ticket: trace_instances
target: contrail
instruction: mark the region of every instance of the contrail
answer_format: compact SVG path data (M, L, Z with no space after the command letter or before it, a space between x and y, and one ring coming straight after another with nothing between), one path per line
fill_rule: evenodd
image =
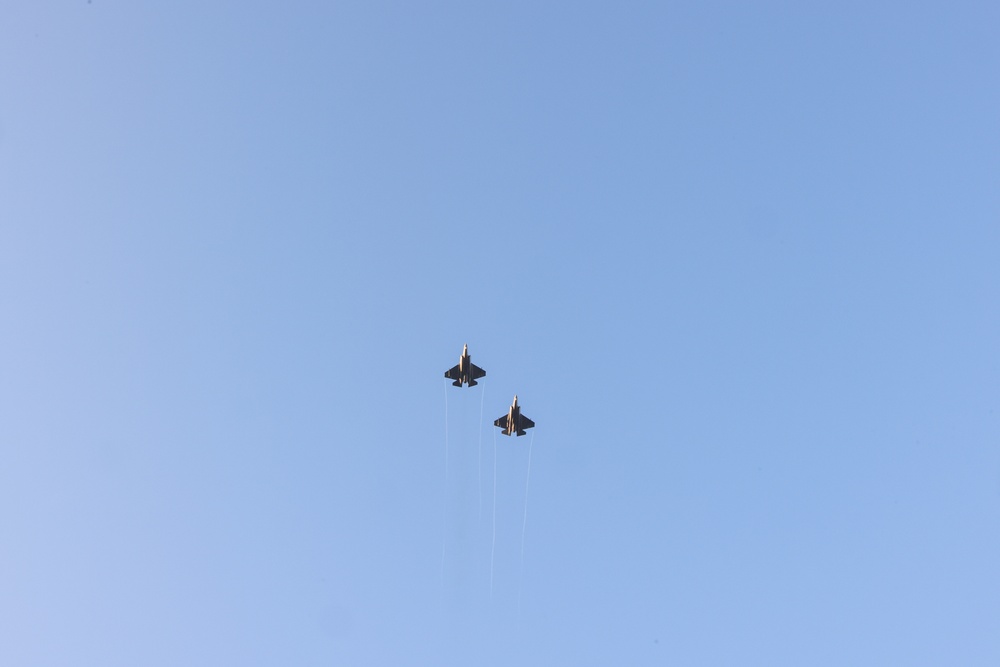
M449 454L448 431L448 384L446 381L444 385L445 391L445 468L445 480L447 483L449 468Z
M531 456L534 436L534 431L532 431L531 439L529 442L529 451L527 471L525 491L524 512L522 528L521 551L521 557L519 578L518 601L518 615L520 612L521 596L523 581L524 550L526 527L526 523L528 500L528 492L530 481Z
M490 582L490 594L491 600L493 593L494 567L495 546L496 536L496 452L496 433L494 429L493 434L494 464L493 504L493 521L492 538L491 559Z
M485 381L482 381L483 386L481 392L481 410L479 430L479 444L478 448L479 458L478 472L479 490L479 518L481 521L482 515L482 485L481 472L482 454L481 450L482 440L483 410L485 391Z
M521 552L521 564L523 570L523 565L524 547L526 524L528 493L530 478L531 456L533 443L534 431L532 431L532 436L529 442L529 452L525 492L524 513L522 529Z
M447 534L447 518L448 490L447 485L448 481L449 469L448 416L448 383L446 379L444 384L445 394L445 464L444 493L442 533L441 577L444 582L445 562L445 557Z

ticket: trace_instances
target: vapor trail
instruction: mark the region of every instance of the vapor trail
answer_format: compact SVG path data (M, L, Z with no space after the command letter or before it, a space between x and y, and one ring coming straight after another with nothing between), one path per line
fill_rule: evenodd
M441 576L443 584L445 568L445 558L447 534L447 520L448 490L447 485L448 481L449 465L448 420L448 383L446 379L444 384L445 394L445 461L444 494L442 528Z
M525 492L524 511L522 530L521 551L521 564L523 570L524 543L525 539L528 498L528 492L530 481L531 458L533 442L534 432L533 430L531 438L529 442L529 451L526 482Z
M492 536L491 559L490 582L490 594L491 600L493 593L494 567L495 546L496 536L496 471L497 467L496 460L496 432L494 429L493 434L494 468L493 499L493 519Z
M485 391L485 380L482 383L483 386L481 392L481 409L479 429L479 441L478 450L479 458L478 471L479 493L479 518L481 521L482 515L482 481L481 474L482 454L481 450L482 444L482 429L484 412L483 411Z
M444 385L445 391L445 469L445 480L447 483L449 468L449 454L448 431L448 384L446 380Z
M520 613L521 595L523 583L524 549L526 529L526 522L528 502L528 494L530 479L531 458L534 434L533 430L529 444L529 451L525 492L524 511L522 528L521 551L518 596L518 614Z

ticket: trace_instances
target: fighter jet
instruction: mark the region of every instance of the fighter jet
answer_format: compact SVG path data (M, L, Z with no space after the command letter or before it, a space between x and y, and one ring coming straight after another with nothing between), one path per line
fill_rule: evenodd
M463 349L459 364L445 372L444 377L454 380L453 385L460 388L464 383L471 387L477 385L476 379L483 377L487 374L483 369L471 363L471 357L468 352L468 347L466 343Z
M535 423L522 414L518 405L518 400L515 394L513 402L507 414L494 421L494 425L503 429L501 434L510 436L515 431L517 436L525 435L525 429L534 427Z

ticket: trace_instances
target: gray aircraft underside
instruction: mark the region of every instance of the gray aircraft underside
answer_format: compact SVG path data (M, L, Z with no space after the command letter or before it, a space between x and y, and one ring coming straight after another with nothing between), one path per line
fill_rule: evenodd
M518 405L518 400L515 394L513 402L507 414L495 420L494 425L503 429L502 434L508 436L516 433L517 436L526 435L525 430L535 426L534 422L522 414Z
M485 376L486 374L485 370L471 363L471 357L468 352L468 345L466 344L463 349L459 364L445 372L444 377L453 380L453 385L460 388L464 383L470 387L478 385L476 380Z

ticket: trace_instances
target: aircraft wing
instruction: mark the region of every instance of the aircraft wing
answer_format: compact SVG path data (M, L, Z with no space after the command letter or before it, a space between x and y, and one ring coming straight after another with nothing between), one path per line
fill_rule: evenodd
M499 427L505 430L505 431L509 430L508 427L508 415L505 415L500 418L494 421L494 426Z
M470 364L471 368L471 379L475 380L476 379L484 377L486 374L485 370L473 364Z
M535 426L535 423L531 420L523 415L521 415L521 422L520 426L521 430L531 428Z
M444 377L450 379L454 380L458 380L461 376L460 371L460 367L461 366L457 365L445 372Z

